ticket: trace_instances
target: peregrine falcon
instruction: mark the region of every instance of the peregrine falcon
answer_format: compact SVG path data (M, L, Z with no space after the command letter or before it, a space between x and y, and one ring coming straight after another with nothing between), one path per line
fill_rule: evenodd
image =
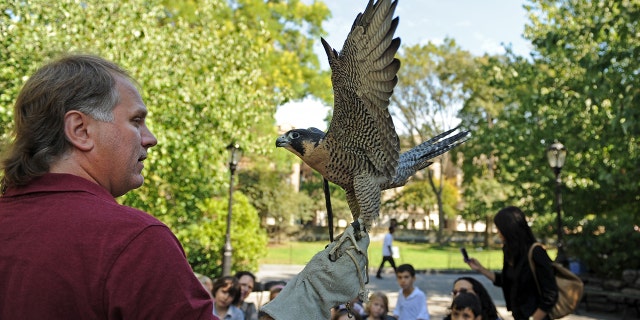
M398 17L392 18L398 1L378 0L375 4L370 0L364 12L358 14L344 44L342 51L338 52L321 38L332 72L331 78L334 92L334 108L333 117L326 133L316 128L290 130L276 139L276 147L282 147L292 152L328 180L343 188L356 226L363 227L365 232L370 229L373 220L379 215L381 190L402 186L417 171L432 163L428 161L461 143L467 132L461 132L448 137L455 129L445 132L400 155L399 139L389 109L389 100L398 81L397 74L401 63L395 56L400 44L400 38L393 38L398 22Z

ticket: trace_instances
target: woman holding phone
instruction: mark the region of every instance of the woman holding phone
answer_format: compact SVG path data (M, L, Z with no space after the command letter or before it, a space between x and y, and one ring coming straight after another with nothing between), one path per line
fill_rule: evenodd
M532 257L535 264L536 275L539 282L541 294L536 290L536 284L533 273L529 265L528 254L529 250L536 240L526 220L524 213L517 207L510 206L500 210L495 217L494 221L503 244L504 261L502 271L496 272L488 270L476 259L470 257L467 263L473 270L478 271L489 279L497 286L502 288L508 310L512 312L514 320L529 319L540 320L549 319L548 312L552 309L558 298L558 290L550 259L545 249L540 246L534 248Z

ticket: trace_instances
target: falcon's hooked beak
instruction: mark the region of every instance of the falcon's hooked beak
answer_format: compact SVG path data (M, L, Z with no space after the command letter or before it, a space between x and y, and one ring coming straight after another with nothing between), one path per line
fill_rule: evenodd
M285 147L290 145L290 141L287 136L287 134L279 136L276 140L276 147Z

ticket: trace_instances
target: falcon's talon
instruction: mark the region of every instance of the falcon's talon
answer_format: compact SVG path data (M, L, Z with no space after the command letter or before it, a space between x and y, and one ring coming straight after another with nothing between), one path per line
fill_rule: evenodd
M352 224L351 228L347 228L341 235L337 236L334 241L335 245L329 252L328 256L330 261L334 262L341 257L344 250L340 250L342 247L345 241L349 240L352 242L353 246L346 248L354 248L358 253L363 254L364 251L358 246L357 241L362 239L360 232L356 232ZM360 238L357 240L355 239Z

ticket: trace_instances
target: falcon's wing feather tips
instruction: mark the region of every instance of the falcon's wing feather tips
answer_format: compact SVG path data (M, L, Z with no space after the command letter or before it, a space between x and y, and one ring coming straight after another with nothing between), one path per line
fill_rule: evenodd
M389 100L398 81L397 74L401 62L395 57L400 45L400 38L393 38L400 18L393 17L398 0L370 0L364 12L357 15L341 51L336 51L322 38L322 44L328 57L334 94L334 108L333 117L326 134L315 128L291 130L277 139L276 146L285 148L295 154L328 180L340 186L345 190L354 221L361 220L366 230L370 228L373 220L378 217L380 206L380 192L385 189L401 186L417 171L429 165L429 160L460 144L468 132L462 132L447 138L455 129L443 133L400 155L399 139L389 109Z
M396 75L401 63L394 57L400 45L400 38L392 38L398 25L398 18L392 18L398 1L383 0L376 3L370 1L364 12L358 15L339 54L322 38L322 43L327 54L332 73L332 81L334 92L334 109L333 118L326 135L326 140L333 140L344 147L335 151L342 152L354 152L363 153L379 173L389 178L393 176L399 155L399 142L392 119L388 111L389 99L398 80Z

